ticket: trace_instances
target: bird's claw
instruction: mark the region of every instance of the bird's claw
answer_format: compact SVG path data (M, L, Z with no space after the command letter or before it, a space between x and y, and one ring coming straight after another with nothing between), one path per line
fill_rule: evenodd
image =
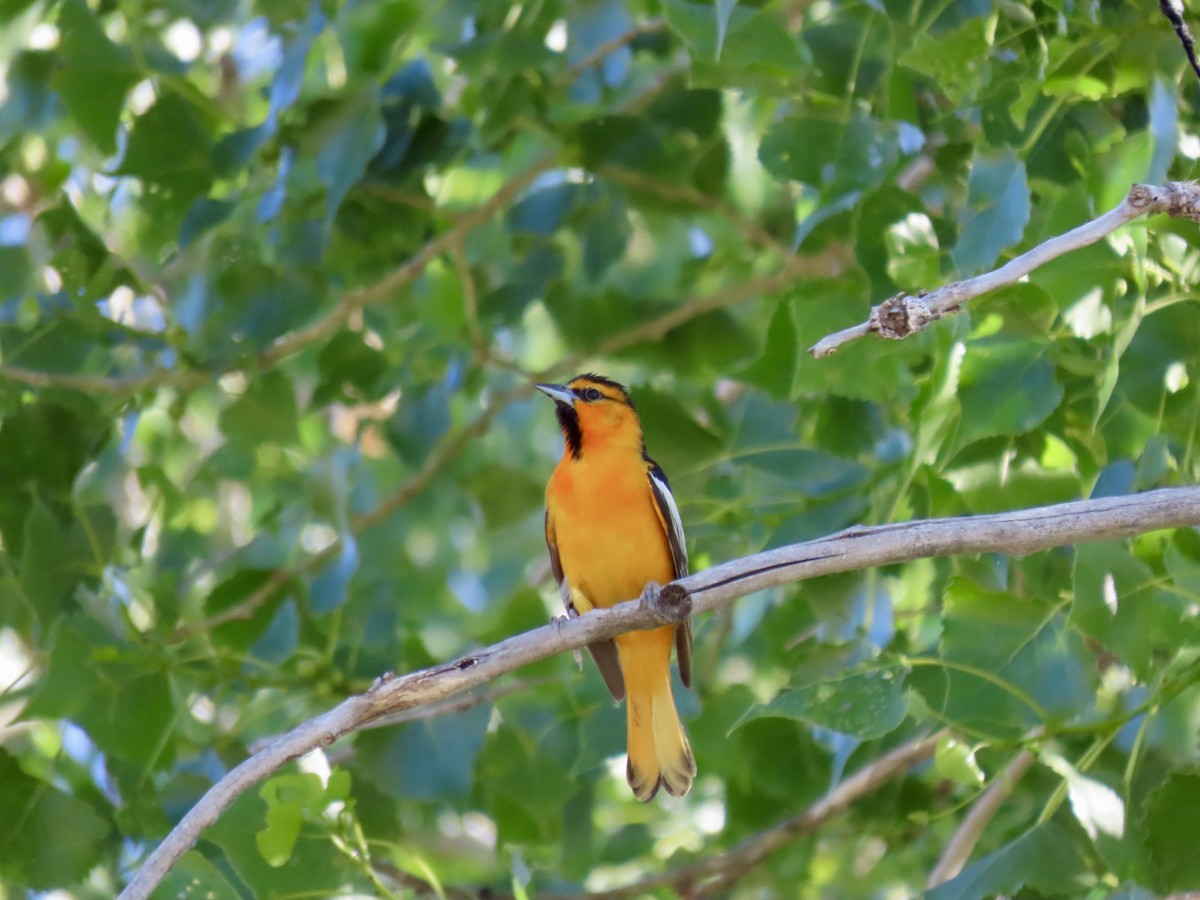
M567 623L571 620L579 617L579 613L572 607L568 607L566 616L552 616L550 620L550 625L558 631ZM583 666L581 651L577 648L573 650L573 655L577 666L581 671Z

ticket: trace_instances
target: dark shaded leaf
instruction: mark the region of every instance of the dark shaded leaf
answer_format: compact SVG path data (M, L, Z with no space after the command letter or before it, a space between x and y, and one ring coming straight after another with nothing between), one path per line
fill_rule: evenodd
M81 129L104 154L110 155L116 152L116 129L127 92L141 78L128 50L112 42L84 0L65 0L60 7L58 25L61 35L61 63L54 76L53 83L69 113L78 123Z

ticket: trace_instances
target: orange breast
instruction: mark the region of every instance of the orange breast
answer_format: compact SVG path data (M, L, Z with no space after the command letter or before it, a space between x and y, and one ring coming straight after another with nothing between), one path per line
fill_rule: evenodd
M674 577L668 541L654 507L654 500L644 466L625 459L586 454L581 460L565 462L556 469L547 491L564 575L573 592L582 592L593 605L606 607L625 600L638 598L648 580L664 584Z

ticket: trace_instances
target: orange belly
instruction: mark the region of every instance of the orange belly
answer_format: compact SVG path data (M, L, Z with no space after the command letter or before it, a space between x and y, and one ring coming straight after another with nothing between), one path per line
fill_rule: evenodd
M577 478L573 472L559 468L551 483L557 502L553 511L557 544L564 575L581 613L595 606L608 607L620 602L639 597L649 580L664 584L673 579L674 575L669 545L656 511L649 483L644 471L634 470L631 477Z

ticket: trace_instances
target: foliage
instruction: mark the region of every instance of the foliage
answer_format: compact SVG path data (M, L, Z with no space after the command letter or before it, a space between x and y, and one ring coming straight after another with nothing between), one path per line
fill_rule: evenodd
M558 611L541 540L541 490L561 446L549 407L527 384L592 368L629 383L681 505L695 568L857 524L978 513L1197 481L1200 363L1194 226L1159 218L1137 223L898 345L864 340L821 362L801 350L889 295L972 275L1110 208L1133 182L1193 176L1200 95L1172 31L1150 3L881 3L397 0L349 3L13 0L0 7L0 723L0 898L59 888L77 897L110 896L206 788L265 741L393 670L410 671L536 625ZM697 626L696 690L679 695L701 771L690 797L638 805L623 783L623 716L589 666L558 658L514 676L531 683L465 711L359 733L241 797L171 874L158 896L269 897L491 888L523 895L607 888L715 855L797 813L843 776L938 724L958 734L931 763L877 790L815 837L787 842L731 889L731 896L914 896L967 810L1024 746L1038 761L984 832L972 863L935 896L1138 896L1200 887L1194 840L1200 797L1200 538L1188 529L1026 557L961 557L833 577L749 598Z

